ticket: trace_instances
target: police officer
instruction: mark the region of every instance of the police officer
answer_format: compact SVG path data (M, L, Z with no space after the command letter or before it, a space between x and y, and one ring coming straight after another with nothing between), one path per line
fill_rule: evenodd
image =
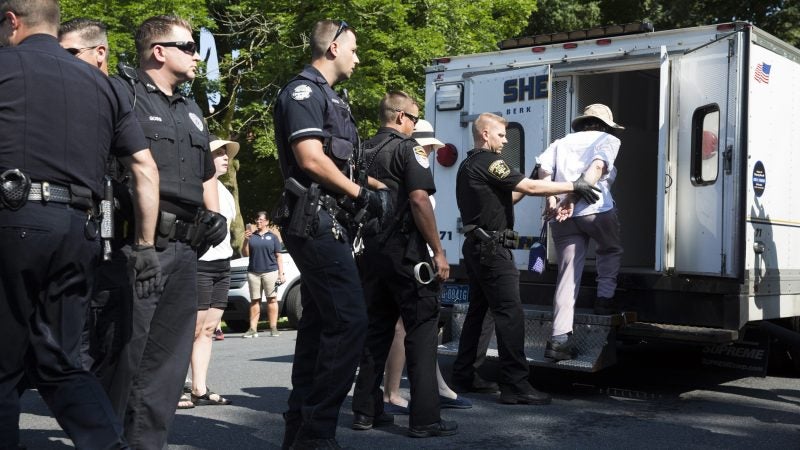
M529 369L524 350L524 316L519 295L519 272L515 265L510 249L505 247L506 231L514 228L513 205L526 195L543 195L573 191L593 203L598 197L593 191L597 189L587 184L581 176L576 182L549 182L531 179L510 168L500 155L506 141L506 120L494 114L484 112L475 121L472 128L475 147L461 164L457 176L456 191L458 207L465 226L465 239L462 250L469 280L469 307L460 338L458 354L453 366L453 384L456 391L476 390L472 384L474 377L474 366L482 324L488 307L494 317L501 368L499 382L501 394L499 402L507 404L548 404L551 400L550 396L533 388L528 381Z
M107 253L105 245L112 245L104 241L104 257L95 271L95 287L88 310L81 347L81 355L84 367L98 377L106 390L110 386L123 341L123 330L130 328L123 324L131 319L122 314L122 306L131 304L123 298L133 295L127 272L128 257L119 250L123 242L115 241ZM73 18L61 24L58 31L59 44L72 55L99 69L103 74L108 75L108 50L107 27L103 22L85 18ZM108 159L107 175L124 171L124 167L113 156ZM116 217L110 219L112 223L117 222L116 233L122 232L122 219L115 207L112 214ZM120 96L127 103L127 94L115 84Z
M0 203L0 338L4 343L0 367L0 446L18 447L19 398L15 387L26 370L62 427L78 448L124 448L121 425L97 380L81 367L79 349L87 302L92 291L94 272L101 250L97 222L97 201L102 197L104 168L109 149L129 166L133 181L137 218L133 251L135 275L147 290L160 279L160 267L152 245L158 204L158 172L142 133L126 99L119 99L105 75L61 49L56 39L60 13L57 0L0 0L0 81Z
M219 244L227 235L227 220L217 212L219 207L214 165L209 149L209 134L199 106L178 91L181 84L194 78L199 58L190 23L176 16L155 16L145 20L137 30L135 40L140 66L136 71L113 79L125 88L137 118L148 141L160 174L160 215L156 239L157 254L165 275L163 289L149 296L136 289L133 302L131 334L123 349L110 391L111 400L117 413L124 418L125 434L132 447L160 449L165 445L189 365L197 313L197 251L204 253L207 246Z
M395 215L384 231L365 238L365 251L358 259L368 310L369 324L366 343L355 387L353 401L354 419L352 429L365 430L394 421L383 410L383 395L380 389L386 360L394 337L396 320L401 316L406 330L405 347L411 391L409 435L415 437L445 436L457 433L456 422L441 420L436 370L439 305L438 297L439 283L449 276L449 267L442 248L430 199L435 190L426 150L410 137L419 118L417 102L404 92L394 91L386 94L380 103L379 115L382 125L375 136L365 143L368 173L389 187L395 207ZM427 249L429 244L434 253L432 261ZM415 278L415 269L421 262L428 265L419 267ZM431 268L437 271L435 280Z
M101 70L104 74L108 74L108 55L109 48L107 34L107 27L104 23L92 19L82 18L74 18L61 24L58 33L59 44L71 54Z
M356 54L356 34L344 21L323 20L316 23L311 34L312 62L283 88L274 109L275 135L282 172L288 188L284 195L289 203L289 218L273 215L273 221L281 225L286 246L303 275L302 292L304 310L298 329L292 376L293 389L288 400L289 410L283 415L286 421L283 448L339 448L335 438L339 409L351 387L365 337L367 318L363 294L349 241L354 235L338 214L335 198L347 197L358 211L367 209L373 217L382 215L383 196L353 181L350 163L358 143L356 125L347 103L333 91L332 86L350 77L359 60ZM371 180L373 188L380 186Z

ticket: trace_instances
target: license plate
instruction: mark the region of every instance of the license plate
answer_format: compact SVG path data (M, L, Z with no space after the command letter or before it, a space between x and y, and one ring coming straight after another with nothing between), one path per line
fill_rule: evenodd
M469 286L465 284L444 284L440 296L440 302L447 305L468 303L469 290Z

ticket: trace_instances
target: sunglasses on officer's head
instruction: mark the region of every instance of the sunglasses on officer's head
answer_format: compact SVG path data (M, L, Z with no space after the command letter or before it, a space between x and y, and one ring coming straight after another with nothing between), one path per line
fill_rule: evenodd
M185 53L194 55L197 50L197 46L196 42L192 41L176 41L172 42L155 42L151 44L151 48L157 45L165 47L173 47L177 48Z
M340 22L336 32L331 42L334 42L345 30L349 28L349 25L344 20L340 20Z

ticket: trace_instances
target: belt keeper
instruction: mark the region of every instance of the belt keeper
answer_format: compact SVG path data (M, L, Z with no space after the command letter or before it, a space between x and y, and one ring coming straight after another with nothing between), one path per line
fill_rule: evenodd
M50 199L51 194L50 189L50 185L48 182L44 181L42 182L41 183L41 189L42 201L47 203Z

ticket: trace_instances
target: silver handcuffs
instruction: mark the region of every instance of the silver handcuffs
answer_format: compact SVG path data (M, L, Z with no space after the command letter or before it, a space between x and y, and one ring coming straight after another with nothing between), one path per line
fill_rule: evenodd
M432 267L429 263L425 262L420 262L414 266L414 274L416 281L421 284L426 285L432 282L435 278L435 273Z

